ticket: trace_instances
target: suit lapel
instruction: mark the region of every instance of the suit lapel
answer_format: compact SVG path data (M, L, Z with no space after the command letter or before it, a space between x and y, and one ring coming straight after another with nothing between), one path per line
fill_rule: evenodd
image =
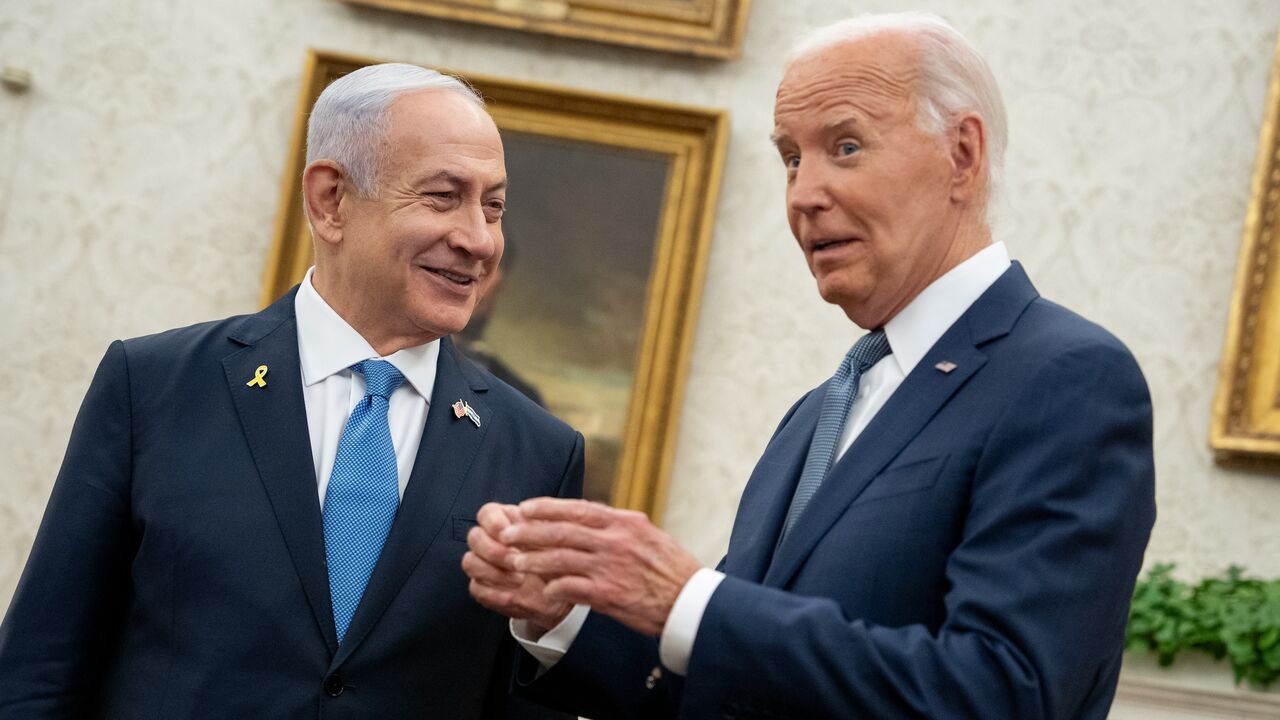
M783 587L787 585L816 545L878 474L908 445L969 378L985 364L986 356L979 346L1008 333L1025 308L1038 295L1019 264L1015 262L929 350L832 470L789 535L778 549L763 581L766 586ZM953 371L943 373L934 366L943 361L955 364Z
M427 550L440 539L451 510L485 436L492 425L494 409L481 400L488 384L459 360L448 337L441 340L436 378L423 435L406 489L388 538L343 642L331 665L337 668L366 637L403 586ZM467 417L456 418L451 404L460 399L468 403L482 420L479 428Z
M231 339L246 346L223 358L226 378L248 445L319 629L333 653L337 647L324 554L322 523L302 389L296 325L292 307L296 288L267 309L247 319L233 331ZM264 364L268 369L264 377L265 387L246 385Z
M775 550L780 532L814 432L825 391L824 385L808 395L784 422L754 470L743 493L734 525L724 569L727 574L759 583L764 577Z

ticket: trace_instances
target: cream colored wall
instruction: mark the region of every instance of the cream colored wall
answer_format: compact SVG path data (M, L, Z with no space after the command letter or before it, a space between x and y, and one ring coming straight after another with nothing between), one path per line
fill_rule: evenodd
M740 490L775 423L795 397L830 373L856 333L840 312L821 303L787 230L782 207L783 174L767 139L780 53L799 30L852 12L908 8L896 1L755 0L742 61L712 62L357 10L331 0L229 0L179 3L150 0L28 0L0 4L0 63L31 69L35 87L23 96L0 91L0 395L0 604L6 605L24 562L81 397L108 341L254 309L272 228L305 49L309 46L732 110L732 137L670 490L667 527L709 563L723 552ZM1046 295L1102 323L1131 346L1147 375L1155 401L1160 516L1148 555L1202 574L1238 561L1265 575L1280 575L1280 478L1218 469L1205 446L1210 403L1280 9L1275 0L1075 1L974 0L921 3L947 15L985 51L1004 89L1011 117L1007 202L996 230Z

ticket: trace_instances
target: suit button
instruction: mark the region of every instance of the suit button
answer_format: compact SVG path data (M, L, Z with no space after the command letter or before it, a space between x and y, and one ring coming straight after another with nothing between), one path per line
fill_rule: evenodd
M325 693L331 697L337 697L342 694L345 688L344 684L340 676L334 674L326 678L323 685Z

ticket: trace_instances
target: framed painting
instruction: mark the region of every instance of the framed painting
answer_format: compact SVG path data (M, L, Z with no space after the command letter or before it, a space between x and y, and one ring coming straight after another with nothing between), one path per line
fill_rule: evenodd
M646 512L657 522L664 502L686 370L710 240L729 124L726 113L454 72L482 93L504 139L509 180L508 209L503 221L507 244L499 279L479 305L468 328L454 339L463 352L582 432L587 440L586 497ZM267 263L262 299L265 305L299 281L312 262L312 244L301 206L301 178L305 155L305 121L312 104L329 81L375 60L312 50L308 59L284 179L274 244Z
M750 0L343 0L351 4L412 13L441 19L476 23L506 28L720 59L739 58Z
M1280 468L1280 46L1278 42L1273 62L1267 104L1240 251L1211 427L1211 445L1222 461L1261 460L1269 467Z

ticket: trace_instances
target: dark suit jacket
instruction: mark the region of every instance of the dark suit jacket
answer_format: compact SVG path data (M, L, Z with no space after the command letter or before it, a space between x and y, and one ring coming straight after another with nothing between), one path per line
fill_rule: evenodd
M321 516L302 392L292 292L260 313L112 344L85 398L44 519L0 634L0 718L200 718L341 719L531 717L545 711L506 706L514 651L505 620L472 601L460 562L478 508L487 501L513 502L539 495L579 496L582 488L582 436L457 355L447 337L442 342L435 385L421 445L393 527L342 646L336 643L325 560ZM467 400L483 420L480 428L450 410L455 399ZM245 385L262 364L269 365L265 389Z
M803 397L785 416L745 488L722 569L728 574L705 610L684 681L665 673L657 682L645 683L657 661L656 643L593 613L564 659L528 690L595 718L619 717L1104 719L1114 694L1130 597L1154 517L1151 407L1144 379L1129 352L1106 331L1039 297L1016 263L936 343L836 465L785 542L774 549L821 407L825 386ZM945 360L956 364L950 373L934 367Z

